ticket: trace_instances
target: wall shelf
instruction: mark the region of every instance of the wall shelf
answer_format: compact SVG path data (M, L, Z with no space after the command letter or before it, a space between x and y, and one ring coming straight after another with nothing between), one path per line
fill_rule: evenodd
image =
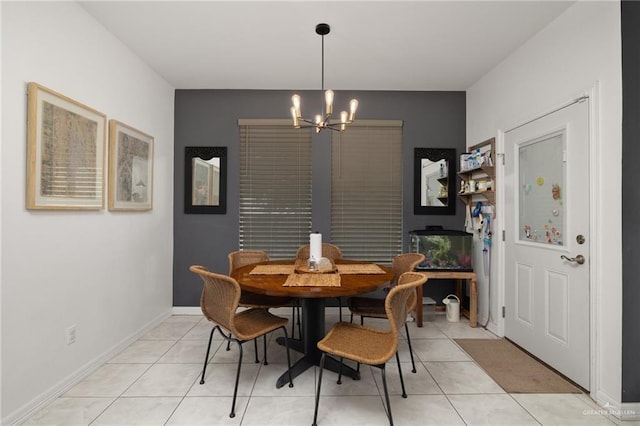
M460 164L461 171L457 173L460 180L459 191L457 195L460 200L467 205L481 201L489 203L493 207L495 207L495 190L496 186L495 173L495 138L491 138L483 142L469 147L470 153L477 153L481 156L483 163L478 167L464 170L464 164ZM470 180L475 188L469 189L468 187Z

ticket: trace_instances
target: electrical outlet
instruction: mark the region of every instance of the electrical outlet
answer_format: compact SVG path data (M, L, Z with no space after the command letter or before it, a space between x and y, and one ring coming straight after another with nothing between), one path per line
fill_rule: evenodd
M70 345L76 342L76 326L75 324L66 328L65 332L66 338L66 345Z

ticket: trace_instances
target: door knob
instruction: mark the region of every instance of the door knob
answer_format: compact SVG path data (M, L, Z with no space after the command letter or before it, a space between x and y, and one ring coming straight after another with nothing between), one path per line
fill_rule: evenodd
M584 264L585 260L585 257L582 255L578 255L575 257L571 258L564 255L559 256L564 260L571 262L574 262L580 265Z

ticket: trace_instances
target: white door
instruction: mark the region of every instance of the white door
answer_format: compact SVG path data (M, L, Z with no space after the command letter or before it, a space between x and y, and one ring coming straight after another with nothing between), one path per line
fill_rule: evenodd
M505 275L505 336L584 388L589 389L590 332L589 261L589 151L588 100L585 99L505 133L505 250L506 254Z

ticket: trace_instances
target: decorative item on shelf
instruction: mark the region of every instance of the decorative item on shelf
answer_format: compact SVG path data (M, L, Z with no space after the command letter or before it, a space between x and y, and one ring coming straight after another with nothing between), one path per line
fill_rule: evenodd
M468 182L468 188L466 192L473 193L476 191L476 182L474 179L470 179Z
M346 126L354 121L358 103L355 98L350 101L350 111L340 111L340 121L332 121L334 94L333 90L324 90L324 36L330 33L330 26L324 22L317 25L315 30L317 34L322 36L322 70L321 89L324 93L325 101L323 108L322 114L317 114L314 120L309 120L302 117L301 108L301 97L295 93L292 97L292 101L293 105L290 109L293 120L293 126L296 128L314 127L317 133L325 129L337 131L342 131L346 130ZM300 123L307 123L307 126Z

